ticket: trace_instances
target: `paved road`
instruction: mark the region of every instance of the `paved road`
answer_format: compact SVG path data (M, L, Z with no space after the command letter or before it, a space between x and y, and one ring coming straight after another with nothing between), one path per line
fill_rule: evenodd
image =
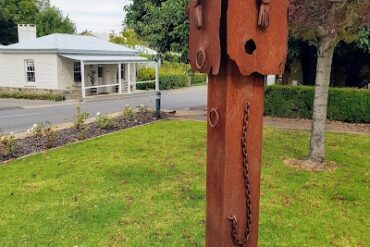
M11 102L11 106L5 105L4 101L0 102L4 106L0 108L0 128L5 133L26 131L35 123L43 121L48 121L54 124L58 124L72 122L77 105L81 105L82 111L89 112L91 116L95 116L98 111L104 114L118 112L127 104L133 107L143 104L155 107L155 99L154 95L150 96L137 95L137 96L130 98L89 101L80 103L76 102L67 102L56 104L44 104L26 105L19 106L13 101ZM194 107L205 106L207 90L205 86L166 91L162 91L162 108L168 110L181 110Z

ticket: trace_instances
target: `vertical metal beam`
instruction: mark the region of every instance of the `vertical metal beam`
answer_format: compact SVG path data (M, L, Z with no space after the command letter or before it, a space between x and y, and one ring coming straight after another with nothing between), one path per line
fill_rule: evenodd
M119 87L119 94L122 94L122 75L121 77L122 71L122 67L121 69L122 63L119 63L118 66L118 71Z
M157 61L155 67L155 89L157 92L160 91L159 76L159 61Z
M81 85L82 95L82 99L85 99L86 97L85 81L85 68L84 61L81 60L80 62L81 70Z
M247 214L245 181L243 173L242 134L246 103L250 104L250 110L247 139L247 148L249 168L249 176L251 187L251 206L252 220L250 236L245 247L256 247L258 239L260 169L261 163L263 117L264 93L264 76L255 74L247 77L240 74L238 69L234 62L228 60L226 65L221 67L220 75L216 76L209 75L208 94L208 117L209 123L208 128L207 183L206 247L225 247L238 246L233 244L232 231L232 222L228 219L232 216L237 217L238 230L237 235L239 239L243 239L246 227Z
M160 90L159 75L159 66L160 60L158 59L157 63L156 61L155 76L155 82L156 100L156 114L158 119L161 118L161 94Z
M128 79L127 77L128 87L128 93L131 93L131 63L128 63L127 65L127 69L128 73L127 71Z

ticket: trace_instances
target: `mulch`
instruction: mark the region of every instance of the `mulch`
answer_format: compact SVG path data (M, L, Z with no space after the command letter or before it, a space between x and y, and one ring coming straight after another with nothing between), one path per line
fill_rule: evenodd
M119 117L114 119L115 124L106 129L101 129L97 126L95 122L87 124L87 129L82 135L80 131L75 128L69 128L58 131L56 140L53 143L53 148L61 147L67 144L89 139L125 129L149 123L156 121L157 119L152 112L138 112L135 117L134 120L130 121L125 120ZM0 163L43 151L48 149L46 146L46 137L26 137L21 139L17 140L17 144L15 149L12 155L7 157L0 157ZM161 118L168 118L168 115L162 114Z

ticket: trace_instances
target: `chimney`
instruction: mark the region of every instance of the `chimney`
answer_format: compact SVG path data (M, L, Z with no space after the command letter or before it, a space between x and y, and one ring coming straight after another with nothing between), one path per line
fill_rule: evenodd
M18 24L18 42L20 43L34 39L36 39L36 25L32 24Z

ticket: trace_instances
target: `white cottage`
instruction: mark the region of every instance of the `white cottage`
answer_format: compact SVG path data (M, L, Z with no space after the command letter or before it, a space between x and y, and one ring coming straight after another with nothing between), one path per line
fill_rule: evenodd
M0 88L15 88L25 90L34 90L70 91L80 89L82 97L104 94L115 93L129 93L135 89L136 77L136 63L148 62L146 58L138 56L138 51L119 45L111 43L95 37L65 34L52 34L44 37L36 38L36 27L27 25L19 25L19 43L7 46L0 46Z

